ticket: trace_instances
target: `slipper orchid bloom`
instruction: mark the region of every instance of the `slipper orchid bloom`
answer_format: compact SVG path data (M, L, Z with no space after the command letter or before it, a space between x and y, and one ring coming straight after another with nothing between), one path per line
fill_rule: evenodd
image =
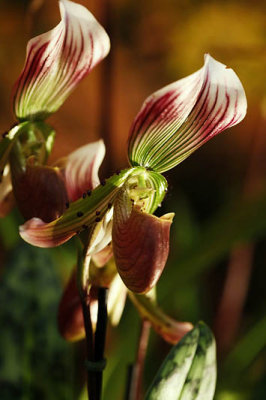
M0 207L1 215L5 215L9 210L13 199L10 195L11 179L17 203L25 201L18 196L24 183L35 180L37 186L40 190L40 196L34 190L33 197L40 197L47 192L41 185L41 178L37 184L38 175L32 167L40 166L40 177L51 180L51 189L62 186L54 170L44 172L41 167L45 164L53 145L55 132L44 120L58 109L83 78L108 54L110 47L109 37L103 28L86 8L68 0L59 0L61 21L55 28L28 41L25 65L18 80L15 85L13 92L13 106L15 117L20 122L4 134L0 146L0 169L5 177L2 187L3 194L0 198ZM39 217L47 221L55 218L59 215L50 215L40 214ZM24 213L26 218L31 216ZM58 188L56 192L60 197ZM19 187L15 188L18 183Z
M131 167L114 175L94 189L90 195L73 202L61 217L47 224L39 219L32 219L21 227L20 233L24 240L36 246L45 247L57 246L66 241L87 226L94 234L102 225L108 212L113 211L112 244L117 270L128 289L136 293L146 293L156 284L165 266L169 249L169 233L173 214L168 214L160 218L152 215L163 199L167 188L167 182L162 173L176 166L207 141L224 130L237 124L244 118L247 106L245 92L239 79L233 70L213 59L210 55L206 55L204 66L193 74L169 85L151 95L144 103L131 128L128 145L128 156ZM88 273L85 268L83 277L85 282Z

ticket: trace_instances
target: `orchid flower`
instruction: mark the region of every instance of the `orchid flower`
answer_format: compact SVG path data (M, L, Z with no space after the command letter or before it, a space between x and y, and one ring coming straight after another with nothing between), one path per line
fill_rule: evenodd
M210 55L206 55L204 65L201 69L189 76L171 84L153 94L144 102L131 127L128 144L128 155L130 167L114 175L99 185L90 193L71 203L62 216L49 223L44 222L37 218L31 219L20 228L21 237L31 244L42 247L58 246L86 228L89 232L90 238L86 251L88 255L94 254L96 247L99 252L111 239L116 266L119 274L128 289L135 293L147 293L154 287L164 269L169 249L169 233L173 214L167 214L159 218L152 215L164 198L168 183L162 174L176 166L207 141L222 131L239 123L245 117L247 105L245 93L241 83L234 71L214 59ZM85 289L89 276L89 263L84 263L80 273L80 283ZM105 239L102 245L99 238ZM110 227L112 222L112 232Z
M17 203L21 203L20 208L25 211L22 202L27 203L27 200L20 197L24 184L37 178L37 173L33 172L32 167L40 167L41 178L44 176L41 166L45 164L52 148L55 134L54 130L44 121L47 117L58 109L83 78L108 54L110 47L109 37L103 28L86 8L68 0L59 0L61 22L53 29L30 40L27 46L26 61L22 72L13 90L13 106L15 117L20 122L3 135L3 139L0 143L0 170L5 175L9 167L11 174L5 180L5 190L6 196L1 197L0 209L4 212L10 210L7 206L7 194L6 189L12 182ZM46 170L45 173L51 181L51 194L53 186L61 186L54 170ZM34 190L33 197L39 197L45 194L46 188L41 187L39 195ZM44 220L52 220L59 214L48 217L44 214ZM29 217L28 212L23 212L25 217ZM41 179L40 179L37 186L41 186ZM63 212L61 208L59 215ZM39 217L43 218L41 213Z

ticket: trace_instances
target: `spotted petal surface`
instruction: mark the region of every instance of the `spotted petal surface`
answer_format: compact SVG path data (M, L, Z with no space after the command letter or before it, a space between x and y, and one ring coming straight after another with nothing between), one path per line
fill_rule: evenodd
M14 112L17 118L21 120L30 119L34 120L43 119L58 109L83 77L99 62L108 54L110 47L109 38L105 31L90 12L84 7L68 0L60 0L60 9L62 20L55 28L30 40L27 47L26 62L23 70L14 88Z
M247 105L245 93L241 83L234 71L214 59L210 55L206 55L204 66L193 74L167 86L148 97L134 121L130 132L128 150L129 161L133 165L141 165L162 173L176 166L207 141L222 131L239 123L245 117Z

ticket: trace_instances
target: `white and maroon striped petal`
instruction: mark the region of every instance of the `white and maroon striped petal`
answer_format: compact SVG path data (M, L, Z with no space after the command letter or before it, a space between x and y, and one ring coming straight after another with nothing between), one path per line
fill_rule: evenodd
M93 189L100 183L98 175L98 171L101 164L103 160L105 153L105 146L102 140L91 143L81 147L75 151L70 154L67 158L65 168L65 179L68 196L70 201L74 201L81 197L82 197L83 193Z
M43 119L58 109L70 93L84 76L99 62L108 54L110 47L110 43L109 38L102 26L98 23L92 14L83 6L72 2L68 0L60 0L60 10L62 18L61 22L52 30L36 37L30 40L27 47L26 62L23 70L14 88L14 112L17 118L21 120L30 119Z
M214 59L209 55L205 55L205 65L193 74L165 87L152 95L145 101L132 126L129 138L128 153L131 164L144 166L153 169L158 172L163 172L172 168L181 162L208 140L222 131L239 123L245 117L247 105L245 93L241 83L234 71Z

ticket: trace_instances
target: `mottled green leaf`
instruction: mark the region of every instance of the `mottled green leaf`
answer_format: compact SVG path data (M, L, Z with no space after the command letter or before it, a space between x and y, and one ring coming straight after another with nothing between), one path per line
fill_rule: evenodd
M212 400L213 398L216 379L215 346L215 342L212 334L208 327L203 323L199 323L172 349L159 370L144 400Z
M216 377L216 348L214 338L209 328L204 323L199 323L198 327L199 329L199 336L197 349L189 372L186 379L181 395L178 399L181 400L209 400L213 399L215 389Z

